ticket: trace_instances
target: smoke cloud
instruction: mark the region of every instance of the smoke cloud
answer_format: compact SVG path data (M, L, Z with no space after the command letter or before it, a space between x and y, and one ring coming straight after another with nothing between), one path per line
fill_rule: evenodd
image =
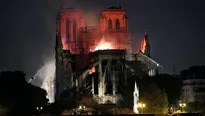
M134 53L138 52L140 49L141 42L144 38L144 35L141 33L135 33L131 35L131 37L132 49Z
M42 88L46 90L48 94L48 97L51 103L52 102L54 101L54 93L55 93L54 89L55 65L55 44L56 24L56 18L62 4L64 8L80 8L84 11L83 13L85 17L85 23L90 26L97 26L98 24L98 17L100 10L94 9L89 9L87 8L91 5L92 6L95 4L89 4L85 5L85 2L81 1L73 0L60 1L56 0L48 0L47 3L48 6L46 11L44 15L42 13L43 17L45 26L44 34L45 36L43 41L48 42L41 45L42 52L41 56L39 53L39 56L41 59L37 64L39 68L36 69L36 73L35 73L32 75L36 74L35 77L35 79L31 83ZM82 7L85 6L87 7Z
M63 4L62 6L65 8L79 8L83 10L83 14L85 18L85 24L91 26L97 26L99 23L100 11L102 7L102 6L99 5L92 0L65 0L62 2Z
M53 102L54 100L55 90L54 86L55 88L54 84L55 86L54 82L55 84L55 60L52 58L48 59L47 59L44 64L37 72L34 76L33 78L34 78L32 82L32 84L33 84L42 88L46 90L47 92L47 96L50 102Z

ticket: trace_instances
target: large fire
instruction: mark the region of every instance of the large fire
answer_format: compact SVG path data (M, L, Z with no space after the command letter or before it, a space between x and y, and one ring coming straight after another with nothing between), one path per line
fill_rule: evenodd
M143 39L141 45L141 49L142 53L145 53L146 45L146 41L147 40Z
M95 51L100 50L113 49L113 47L111 43L106 41L103 39L102 39L97 46L96 45Z
M112 49L112 47L111 43L107 42L103 42L105 43L101 43L98 45L97 46L95 49L95 51L100 50Z

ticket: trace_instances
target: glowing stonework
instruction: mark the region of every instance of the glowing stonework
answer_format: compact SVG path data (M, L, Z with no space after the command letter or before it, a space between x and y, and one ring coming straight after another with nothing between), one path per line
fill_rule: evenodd
M139 101L139 90L135 81L135 86L133 94L134 99L133 102L134 100L133 112L138 113L138 106L137 102Z

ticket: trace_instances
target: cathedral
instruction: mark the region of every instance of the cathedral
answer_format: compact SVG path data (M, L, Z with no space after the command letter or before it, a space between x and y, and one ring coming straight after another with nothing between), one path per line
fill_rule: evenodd
M133 50L131 44L131 34L128 29L128 18L126 12L126 10L121 7L111 7L102 10L100 14L99 24L95 27L87 25L86 26L83 11L80 9L69 8L61 9L57 17L56 46L56 99L58 99L62 92L68 89L75 87L85 87L85 81L88 74L92 81L91 81L89 85L91 89L93 97L99 104L116 104L123 99L120 93L120 85L126 84L127 80L126 74L130 71L131 73L135 71L125 62L140 61L147 65L143 70L150 75L156 75L156 70L160 65L151 59L150 52L150 46L147 31L145 31L145 35L140 47L140 51Z

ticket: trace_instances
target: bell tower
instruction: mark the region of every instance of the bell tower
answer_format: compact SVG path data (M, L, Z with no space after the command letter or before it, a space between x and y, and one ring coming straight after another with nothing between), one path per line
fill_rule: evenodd
M71 53L74 53L76 48L76 44L78 41L78 34L80 30L84 25L84 18L81 10L79 9L67 8L65 9L61 9L60 14L60 21L59 26L60 30L59 34L60 34L63 46L63 49L66 50L70 50Z
M130 35L128 31L128 20L125 9L124 9L120 7L109 7L111 8L104 9L102 10L100 20L100 29L102 33L102 34L107 40L105 41L110 41L115 44L115 48L118 49L128 49L127 43Z
M55 79L56 87L56 99L59 99L61 94L66 90L73 87L75 84L74 85L73 70L72 59L71 55L76 53L76 44L78 41L78 36L81 28L83 27L84 23L84 18L80 9L76 9L68 8L66 9L61 9L60 13L58 15L57 20L57 24L56 29L57 27L56 34L56 48L55 46L56 52L56 81Z
M112 7L102 10L100 20L100 28L102 32L108 31L110 30L114 31L118 31L120 30L124 32L128 32L128 18L127 18L125 9L124 9L120 7Z

